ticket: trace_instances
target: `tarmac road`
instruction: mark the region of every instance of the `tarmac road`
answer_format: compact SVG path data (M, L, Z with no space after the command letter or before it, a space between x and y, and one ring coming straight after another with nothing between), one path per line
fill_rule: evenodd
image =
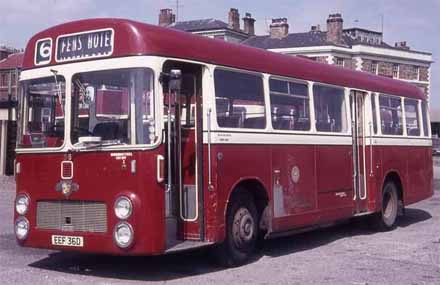
M267 241L251 263L238 268L228 269L219 268L212 260L208 249L187 253L153 257L116 257L100 255L90 255L24 248L19 247L16 243L12 225L14 192L14 181L10 178L0 178L0 279L2 284L83 284L124 284L154 282L177 284L327 284L440 284L440 184L436 186L435 195L430 199L411 206L406 210L406 217L401 217L398 228L390 232L373 232L361 221L354 222L290 237Z

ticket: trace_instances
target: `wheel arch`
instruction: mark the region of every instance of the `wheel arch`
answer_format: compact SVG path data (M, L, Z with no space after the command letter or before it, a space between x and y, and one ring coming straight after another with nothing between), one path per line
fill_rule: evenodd
M253 198L259 215L261 215L269 202L269 193L265 184L257 177L244 177L239 180L232 186L227 199L223 215L226 219L227 212L230 206L230 202L237 193L241 191L246 191L250 193Z
M396 170L389 170L384 177L380 191L380 204L382 200L383 191L385 184L390 181L394 183L395 184L397 188L398 196L399 200L404 204L405 199L404 194L404 190L402 180L400 173Z

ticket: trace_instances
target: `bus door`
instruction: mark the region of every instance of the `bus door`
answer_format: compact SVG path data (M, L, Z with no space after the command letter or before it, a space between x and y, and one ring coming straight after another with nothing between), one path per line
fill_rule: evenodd
M355 209L356 213L361 213L367 211L367 179L366 172L367 174L366 161L366 123L365 100L367 93L359 91L351 90L350 96L352 125L353 169L353 181Z
M196 76L193 74L180 73L180 70L170 70L171 78L169 82L168 90L164 90L166 131L167 136L166 141L166 153L167 177L165 193L165 202L167 249L171 248L186 240L199 240L203 239L200 224L199 194L200 182L199 176L200 162L198 158L201 157L197 147L203 146L197 142L201 142L201 132L198 131L201 126L201 116L197 116L201 107L201 99L198 93ZM173 82L173 75L177 81L180 76L180 83Z

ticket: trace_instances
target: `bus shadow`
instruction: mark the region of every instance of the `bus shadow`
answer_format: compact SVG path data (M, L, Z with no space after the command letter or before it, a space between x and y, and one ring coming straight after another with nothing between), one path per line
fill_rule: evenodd
M201 275L226 269L215 265L210 249L201 249L192 251L160 256L130 257L72 253L73 252L58 252L50 254L45 258L31 264L29 266L42 269L66 273L120 280L151 281L167 281ZM258 252L250 262L255 262L264 256L276 257L305 251L329 244L337 240L354 236L378 233L370 228L366 219L357 219L353 221L323 229L308 232L288 237L265 241L262 244ZM431 215L426 211L418 209L406 209L406 215L400 218L398 227L406 227L430 219Z
M207 249L201 249L192 251L160 256L116 256L59 252L51 254L47 257L31 264L28 266L59 272L119 280L150 281L168 281L187 277L200 275L221 270L222 268L218 267L212 262Z
M288 237L277 239L267 241L260 255L265 255L273 257L291 254L309 250L329 244L340 239L344 239L356 236L359 236L377 234L378 232L370 223L369 217L359 217L337 225L300 234ZM407 208L404 216L399 217L396 231L399 228L404 228L428 220L432 218L431 214L421 209Z

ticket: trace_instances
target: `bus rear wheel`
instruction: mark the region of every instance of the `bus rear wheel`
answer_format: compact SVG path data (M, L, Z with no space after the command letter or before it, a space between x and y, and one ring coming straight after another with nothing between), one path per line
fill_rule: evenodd
M252 196L246 191L240 191L237 195L233 195L227 211L226 230L226 237L224 242L216 249L216 253L218 260L222 266L231 267L242 265L248 261L255 249L258 233L258 213Z
M376 227L380 230L386 231L394 229L396 226L398 214L399 206L399 198L396 185L390 181L385 184L383 189L382 200L382 204L381 211L374 215L374 223Z

